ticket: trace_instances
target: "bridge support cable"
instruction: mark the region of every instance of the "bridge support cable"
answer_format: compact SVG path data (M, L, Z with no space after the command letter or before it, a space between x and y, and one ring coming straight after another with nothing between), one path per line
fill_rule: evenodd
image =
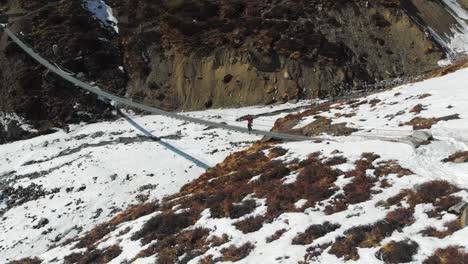
M296 135L260 130L253 130L249 131L247 128L214 122L198 118L191 117L176 113L170 112L138 103L126 98L123 98L108 92L101 90L99 87L88 84L72 76L72 74L62 71L37 53L22 41L11 31L5 26L3 27L8 36L22 49L31 57L39 63L54 73L73 84L85 90L102 97L126 106L144 111L153 114L167 116L167 117L184 121L227 130L255 135L263 136L276 139L291 141L321 140L332 141L329 139L308 137L306 136Z

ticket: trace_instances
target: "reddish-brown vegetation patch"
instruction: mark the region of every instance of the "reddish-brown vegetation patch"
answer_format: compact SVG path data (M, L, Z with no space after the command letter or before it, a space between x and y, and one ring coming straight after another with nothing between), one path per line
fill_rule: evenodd
M372 196L371 188L375 185L376 179L375 177L368 177L367 170L371 169L375 169L373 162L381 156L371 153L363 153L360 160L355 161L356 166L354 170L346 172L345 175L347 177L353 177L352 182L343 187L344 194L341 194L334 197L330 205L326 205L325 211L327 214L331 214L345 210L349 204L354 204L363 202L368 200Z
M41 264L42 262L43 261L39 259L35 257L36 258L24 258L22 259L9 262L8 264Z
M461 199L450 195L460 190L458 188L445 181L431 181L417 186L413 189L407 189L403 190L398 194L390 198L385 201L381 201L376 204L380 206L388 207L396 205L401 206L401 203L405 198L410 207L404 210L409 210L413 211L417 204L432 203L435 209L427 214L431 217L441 217L443 212L447 212L449 208L459 203Z
M401 167L396 160L385 160L387 161L382 161L378 163L377 162L377 167L375 169L375 175L379 177L386 176L391 174L395 174L399 177L415 174L411 170L404 168Z
M460 119L459 114L454 114L456 115L451 115L438 118L428 118L416 117L409 121L404 123L402 123L398 126L410 125L416 130L426 129L430 129L433 125L441 121L447 121L451 120Z
M424 93L426 94L419 95L417 98L419 99L423 99L431 96L433 95L429 93Z
M462 163L468 162L468 151L464 151L462 152L457 152L451 155L447 158L442 160L444 162Z
M359 106L369 103L369 101L367 100L361 100L355 99L357 100L350 100L348 103L348 105L352 108L357 108Z
M308 136L316 136L324 133L327 134L337 136L346 136L352 133L357 131L357 129L347 127L345 123L332 124L332 120L328 118L324 117L320 117L308 125L307 125L301 129L302 134Z
M371 106L371 107L375 107L378 103L383 102L379 99L373 98L375 99L370 100L369 103Z
M449 247L444 249L439 249L430 257L423 262L425 264L441 264L468 263L468 253L463 252L462 249L463 248L452 246Z
M136 258L146 257L158 254L158 263L177 263L183 255L185 257L179 262L186 263L190 260L205 253L209 249L209 245L216 241L211 240L207 243L207 238L209 234L209 230L200 228L181 232L174 236L170 236L162 237L157 243L150 246L138 254ZM216 242L219 243L219 245L225 243L220 240L227 240L227 238L222 238L218 238Z
M273 159L278 157L283 156L289 151L280 147L276 147L274 148L273 148L269 151L268 158Z
M310 226L304 233L298 235L293 239L292 244L295 245L304 245L311 244L314 240L323 236L330 232L331 232L339 228L341 226L338 224L332 224L328 222L326 222L323 224Z
M231 261L233 262L238 261L248 256L250 253L255 247L250 243L247 243L239 247L234 247L236 246L232 245L229 247L222 250L221 252L223 255L222 261Z
M285 229L281 229L277 231L272 235L266 238L266 242L269 243L273 242L273 241L277 240L286 232L288 231Z
M147 204L137 205L126 210L115 217L108 222L97 226L90 231L83 237L79 241L76 246L78 248L82 248L91 246L106 235L113 231L118 225L124 222L131 221L143 216L151 213L157 210L158 206L154 203L149 203Z
M332 243L324 243L326 244L321 244L314 246L310 247L307 249L307 253L305 256L305 261L297 263L300 264L302 264L311 263L307 261L312 261L313 264L316 259L316 258L323 254L323 253L326 249L332 245Z
M460 221L458 219L444 224L446 230L438 230L433 227L429 227L420 232L426 236L436 237L441 239L453 234L455 232L461 229Z
M385 220L394 226L401 227L407 226L413 224L415 220L414 217L414 212L412 209L404 208L399 208L387 213Z
M346 163L347 161L347 159L345 157L341 156L334 156L334 157L327 159L324 163L329 166L334 166Z
M331 103L323 103L318 105L314 105L309 109L303 112L299 113L290 114L282 118L276 120L272 131L276 132L295 133L301 133L297 130L293 130L293 127L299 123L301 119L310 116L314 116L320 113L329 111Z
M121 254L122 251L120 247L116 245L112 246L102 250L88 248L86 252L82 253L74 253L65 257L63 262L66 264L76 263L77 264L96 264L107 263Z
M340 258L342 257L346 260L358 260L360 257L357 248L368 248L380 246L380 242L386 237L390 236L397 227L385 221L380 221L372 225L360 226L352 228L348 230L343 234L346 236L337 238L333 244L328 252Z
M409 111L412 113L418 114L422 112L423 110L427 110L426 109L422 104L419 104L415 106Z
M311 136L315 136L324 133L337 136L348 135L358 130L346 126L346 123L332 124L332 120L326 117L321 116L317 115L323 112L328 112L331 108L331 103L324 103L319 105L315 106L308 110L301 113L291 114L283 118L277 120L272 131L279 132L304 135ZM309 116L314 116L315 120L311 123L304 127L300 129L293 129L300 121L302 119ZM354 116L354 113L349 113L348 117ZM339 106L335 104L334 108L339 108Z
M265 217L261 216L258 216L254 217L249 217L241 221L239 221L234 224L236 227L238 229L244 233L249 233L257 231L261 229L265 220Z
M132 236L132 240L142 239L142 243L145 244L157 239L160 240L167 236L173 235L177 233L181 230L195 223L198 218L198 212L191 213L190 211L177 214L171 212L167 212L157 215L149 220L145 223L142 229L137 232Z
M386 263L406 263L411 262L414 255L416 254L419 247L418 244L412 241L398 241L400 242L391 241L391 242L382 247L376 254L377 258L384 261Z

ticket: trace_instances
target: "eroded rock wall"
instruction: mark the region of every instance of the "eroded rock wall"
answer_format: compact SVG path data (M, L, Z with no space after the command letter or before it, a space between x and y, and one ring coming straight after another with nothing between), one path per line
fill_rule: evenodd
M121 23L127 69L131 80L128 86L128 95L143 99L148 103L169 109L202 109L206 107L223 107L275 102L342 94L352 89L361 89L363 85L401 76L415 74L434 68L438 60L443 59L443 53L431 38L426 37L423 29L417 26L398 1L257 1L203 1L199 0L185 1L122 2L109 0L110 5L116 10Z

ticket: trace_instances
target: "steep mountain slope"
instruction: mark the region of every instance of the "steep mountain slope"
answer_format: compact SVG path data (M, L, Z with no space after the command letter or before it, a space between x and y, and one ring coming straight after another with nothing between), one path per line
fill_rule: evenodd
M339 95L351 90L386 86L385 80L414 75L437 67L437 62L447 55L451 57L466 53L466 0L406 1L372 0L334 1L290 1L228 1L214 0L138 1L89 0L77 1L43 1L5 0L0 2L0 20L6 23L37 51L67 69L79 74L83 79L96 82L103 88L164 109L203 109L213 107L239 106L295 100L299 98L309 98ZM112 118L108 111L91 96L73 89L70 85L51 75L26 57L15 45L2 35L0 46L0 94L3 99L0 105L1 112L14 113L27 120L39 131L64 124Z
M243 150L229 155L223 162L208 170L195 180L183 186L179 193L163 197L152 190L149 197L161 199L129 208L83 235L50 246L48 252L40 253L44 247L28 254L24 250L30 246L28 241L5 250L12 256L36 255L38 264L42 259L45 263L188 263L236 262L241 263L422 263L464 263L467 257L467 228L461 228L457 213L450 210L453 205L468 199L466 179L468 170L467 141L468 121L466 84L468 69L462 69L444 76L409 84L354 100L319 104L307 110L286 115L276 121L274 130L311 135L320 135L328 140L312 142L258 142ZM235 135L227 136L226 132L216 131L219 136L206 135L211 132L200 127L194 130L194 134L201 133L200 138L183 132L180 141L189 146L197 146L196 139L207 147L193 153L205 159L211 156L216 145L239 140ZM51 166L62 158L21 166L29 158L21 157L26 142L16 142L0 148L9 158L22 174L36 166ZM19 214L7 211L2 229L10 233L6 245L11 245L17 231L15 224L24 222L39 229L37 233L48 229L39 225L40 212L31 220L18 220ZM156 161L152 164L141 163L136 178L130 173L130 179L142 178L141 172L150 173L163 164ZM423 130L433 134L434 140L422 143L411 137L413 130ZM233 110L224 111L191 113L233 120ZM154 184L167 182L163 175L157 173L149 181ZM109 168L102 162L95 165L90 157L82 166ZM122 154L109 148L106 156L96 153L96 158L105 161L111 153ZM32 208L40 199L10 209ZM49 176L24 181L25 185L35 181L50 181ZM223 151L210 162L218 162L230 152ZM198 169L193 169L179 183L194 177ZM42 202L44 214L50 217L48 202ZM66 171L55 177L72 178ZM101 198L115 190L103 189ZM89 138L92 134L97 125L88 127ZM34 139L41 143L51 135ZM56 133L60 143L65 136ZM445 74L451 70L443 70L439 74ZM462 64L452 69L467 67ZM62 189L60 195L68 195ZM144 117L149 121L155 117Z
M152 139L144 137L123 119L112 122L105 122L72 126L69 133L61 131L48 135L8 144L0 145L0 234L0 264L22 256L41 253L54 244L61 243L91 229L97 224L109 219L130 205L161 198L179 191L180 187L202 174L204 170L160 145ZM158 116L134 117L135 121L166 142L212 166L220 162L230 153L241 150L261 138L254 136L234 133L181 122ZM273 107L218 110L214 112L194 112L189 115L220 121L220 116L224 116L227 122L236 124L234 113L239 117L248 113L255 114L268 113L279 110L276 115L260 118L255 121L255 127L268 130L272 127L276 118L286 116L280 111L291 107L308 106L308 101L298 104Z

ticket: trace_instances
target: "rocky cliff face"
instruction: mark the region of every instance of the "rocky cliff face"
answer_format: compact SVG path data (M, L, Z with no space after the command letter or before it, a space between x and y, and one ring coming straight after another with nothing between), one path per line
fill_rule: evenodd
M85 1L40 1L4 0L0 2L3 20L8 20L13 31L24 33L22 37L42 54L75 72L82 72L87 80L96 81L104 88L168 110L186 110L280 102L298 99L339 95L354 89L364 89L367 84L402 76L417 74L434 68L447 52L447 42L457 33L452 29L465 20L455 15L445 0L430 1L410 0L405 1L383 0L360 1L290 0L273 1L217 0L135 1L107 0L118 20L119 34L111 28L103 27L86 8ZM101 118L95 114L103 112L96 105L96 99L77 90L43 70L3 36L0 59L2 84L0 91L3 101L0 105L1 111L16 111L30 119L39 120L53 120L57 123L80 121L80 113L86 110L88 119ZM61 48L59 54L54 54L52 48L55 43ZM462 9L468 4L464 0L458 2Z
M117 66L122 65L119 54L120 50L118 42L113 43L114 36L106 29L102 28L96 20L85 11L79 1L45 1L7 0L1 2L2 18L5 22L9 21L10 29L41 54L62 67L85 76L87 81L98 81L99 85L114 92L122 94L127 81L126 75L119 70ZM72 122L99 120L112 117L106 106L95 97L83 92L47 71L30 58L15 44L4 33L0 40L0 95L2 99L0 106L0 112L16 112L38 128L43 129L53 126L57 127ZM58 45L54 53L53 45Z
M182 1L130 2L123 4L119 1L108 1L118 13L124 43L126 60L131 79L128 89L130 95L136 95L155 105L184 109L245 105L259 103L282 102L299 98L335 95L354 89L359 89L365 84L409 74L415 74L432 68L443 56L440 46L424 34L424 30L416 25L398 1L209 1Z

